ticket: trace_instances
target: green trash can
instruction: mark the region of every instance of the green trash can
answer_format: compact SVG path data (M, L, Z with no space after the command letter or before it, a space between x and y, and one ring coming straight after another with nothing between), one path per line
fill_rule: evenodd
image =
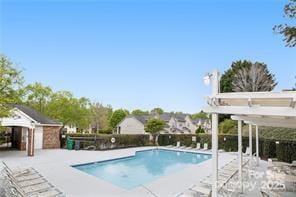
M71 138L67 138L66 146L68 150L73 150L74 146L74 140L70 139Z

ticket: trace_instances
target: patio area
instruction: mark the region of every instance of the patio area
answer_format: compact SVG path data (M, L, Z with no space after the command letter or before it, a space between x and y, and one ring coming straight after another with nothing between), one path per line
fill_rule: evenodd
M87 163L112 159L134 155L135 151L146 150L156 147L142 147L140 148L133 148L104 151L72 151L59 149L51 150L37 150L34 157L27 157L25 151L9 151L1 152L0 161L5 161L12 169L32 167L42 174L46 179L60 190L67 196L92 196L96 195L105 196L157 196L161 197L176 196L185 191L189 188L201 181L211 174L211 170L212 160L210 159L196 165L192 165L175 173L160 178L154 181L131 190L126 190L118 187L108 182L82 172L71 167L70 165ZM253 166L250 174L249 167L245 167L243 171L244 183L244 194L239 194L237 190L232 190L237 180L237 175L234 176L224 188L228 190L221 190L218 195L229 196L260 196L260 188L265 184L267 165L267 161L260 161L260 166ZM219 168L225 165L238 156L237 153L228 152L230 153L219 153ZM160 148L166 149L164 146Z

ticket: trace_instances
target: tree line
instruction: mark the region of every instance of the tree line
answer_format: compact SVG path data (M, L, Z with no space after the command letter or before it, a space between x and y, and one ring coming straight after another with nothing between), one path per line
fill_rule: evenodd
M121 121L128 115L147 115L151 113L163 114L164 110L160 108L155 108L150 111L145 111L140 109L136 109L130 112L126 109L120 109L114 110L111 105L104 105L101 103L92 101L91 99L85 97L77 98L69 91L55 91L50 87L38 82L26 85L24 85L24 78L21 70L16 67L11 60L4 55L0 55L0 117L4 117L10 115L10 112L14 104L23 104L31 107L45 115L60 122L63 125L62 128L67 125L77 127L80 131L88 129L92 129L97 132L110 133L117 125ZM201 112L192 115L193 118L207 118L205 113ZM183 113L181 112L170 112L173 113Z
M24 78L21 71L4 55L0 55L0 117L9 115L10 110L14 104L19 103L27 105L33 108L51 118L60 121L63 126L68 125L74 126L82 130L89 128L90 124L96 131L111 132L117 125L121 121L128 115L149 115L150 113L163 114L164 110L160 108L155 108L150 111L136 109L130 112L125 109L121 109L113 110L112 105L104 105L98 102L95 102L85 97L78 98L74 97L72 93L68 91L55 91L50 87L37 82L29 85L24 85ZM258 62L253 62L246 60L240 60L232 63L229 69L225 71L221 78L220 86L221 92L240 92L271 91L277 84L275 77L268 69L266 64ZM191 115L192 119L204 118L208 118L208 114L201 112ZM170 112L173 113L183 113L181 112ZM222 120L226 119L222 115ZM225 124L230 124L228 120Z

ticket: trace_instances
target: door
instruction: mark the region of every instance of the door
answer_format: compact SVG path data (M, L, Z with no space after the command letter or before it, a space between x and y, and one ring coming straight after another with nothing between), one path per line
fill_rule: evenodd
M43 147L43 127L39 126L36 126L35 128L34 143L34 148L37 149L42 149Z

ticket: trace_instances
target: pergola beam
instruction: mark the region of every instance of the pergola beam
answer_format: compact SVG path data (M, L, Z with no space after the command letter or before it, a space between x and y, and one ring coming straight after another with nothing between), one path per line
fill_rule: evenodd
M296 118L277 117L270 117L272 116L266 117L257 117L241 115L232 115L231 118L233 120L241 120L245 122L247 124L251 124L261 126L282 127L285 128L296 128Z
M260 126L275 127L288 128L295 129L296 127L295 123L287 123L283 124L277 123L275 119L274 121L276 122L271 123L262 122L258 121L244 121L245 124L250 124Z
M285 124L280 124L276 122L272 123L258 122L255 121L251 123L254 125L263 126L275 127L288 128L295 129L296 127L296 125L292 123L288 124L289 123Z
M290 107L275 107L255 106L251 106L253 107L245 106L208 106L203 108L203 111L207 113L227 114L252 115L269 116L273 115L271 116L277 117L275 116L292 117L296 117L296 111L294 108Z
M241 92L223 93L219 93L219 94L215 96L215 98L224 99L250 99L248 98L255 99L274 99L272 100L279 99L294 99L295 97L295 91L287 91L285 92Z
M276 127L287 128L296 129L296 125L292 123L290 124L279 124L275 122L273 123L256 122L253 123L259 126L265 126Z
M286 124L295 123L296 122L296 118L277 117L265 116L256 117L252 116L237 115L233 115L232 114L231 119L235 120L252 121L262 122L269 123L274 123L276 121L278 123L282 124Z

